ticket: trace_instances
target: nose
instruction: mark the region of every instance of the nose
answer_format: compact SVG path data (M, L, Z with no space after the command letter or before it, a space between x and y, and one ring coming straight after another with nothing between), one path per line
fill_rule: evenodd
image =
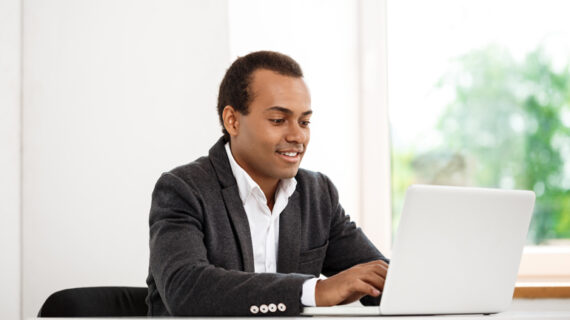
M308 128L305 128L301 127L299 123L293 122L288 126L288 130L286 136L286 141L292 143L305 144L308 136Z

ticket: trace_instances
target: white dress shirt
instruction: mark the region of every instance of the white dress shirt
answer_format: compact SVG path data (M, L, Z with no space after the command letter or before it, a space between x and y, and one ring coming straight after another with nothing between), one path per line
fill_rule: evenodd
M244 207L248 220L252 242L254 265L254 271L257 273L270 272L275 273L277 269L277 257L279 238L279 217L281 213L287 205L289 198L295 190L297 182L295 178L281 179L277 188L275 196L275 202L272 211L269 209L265 195L259 186L249 175L244 169L239 166L232 155L229 143L225 143L225 147L232 171L237 183L240 198ZM304 282L302 290L301 303L306 306L315 306L315 288L318 278L312 278Z

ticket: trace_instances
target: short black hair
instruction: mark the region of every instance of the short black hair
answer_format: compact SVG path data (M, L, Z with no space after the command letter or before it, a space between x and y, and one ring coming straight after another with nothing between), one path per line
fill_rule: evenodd
M224 136L227 141L229 140L229 134L224 127L222 115L223 111L226 106L230 105L236 110L245 115L249 113L248 107L251 102L251 93L249 89L253 72L259 69L267 69L278 73L282 75L294 77L298 78L303 77L303 73L298 63L290 57L281 53L270 51L256 51L248 54L235 60L227 71L220 85L219 89L217 109Z

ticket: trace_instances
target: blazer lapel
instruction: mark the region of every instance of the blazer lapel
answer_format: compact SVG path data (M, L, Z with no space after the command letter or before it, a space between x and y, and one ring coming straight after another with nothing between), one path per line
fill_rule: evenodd
M295 191L289 199L286 207L280 215L279 230L279 237L277 267L277 272L282 273L293 273L297 271L298 263L300 252L301 239L300 235L301 227L301 216L300 203L298 191Z
M252 242L249 225L245 211L239 195L239 191L228 160L224 145L226 144L222 137L210 150L209 155L210 160L215 171L222 190L222 194L228 214L233 225L241 251L244 271L249 272L254 272L254 266ZM301 240L300 236L301 224L301 215L299 193L295 190L289 199L286 207L280 215L279 238L277 265L277 272L282 273L291 273L297 271L300 252Z
M221 190L227 210L232 222L241 250L244 271L249 272L254 272L254 267L252 242L249 224L243 205L239 196L239 193L237 185Z
M232 172L231 167L225 149L226 142L222 136L218 141L209 151L209 158L215 171L221 188L225 206L237 237L241 251L243 266L245 272L254 272L254 267L252 242L248 220L243 205L239 196L239 192L238 187Z

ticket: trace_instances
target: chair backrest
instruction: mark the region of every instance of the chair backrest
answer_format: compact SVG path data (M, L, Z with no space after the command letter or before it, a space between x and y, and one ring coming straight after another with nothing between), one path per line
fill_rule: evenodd
M141 287L82 287L62 290L54 293L48 297L38 313L38 317L81 317L130 316L147 316L147 306L145 301L147 294L147 288Z

